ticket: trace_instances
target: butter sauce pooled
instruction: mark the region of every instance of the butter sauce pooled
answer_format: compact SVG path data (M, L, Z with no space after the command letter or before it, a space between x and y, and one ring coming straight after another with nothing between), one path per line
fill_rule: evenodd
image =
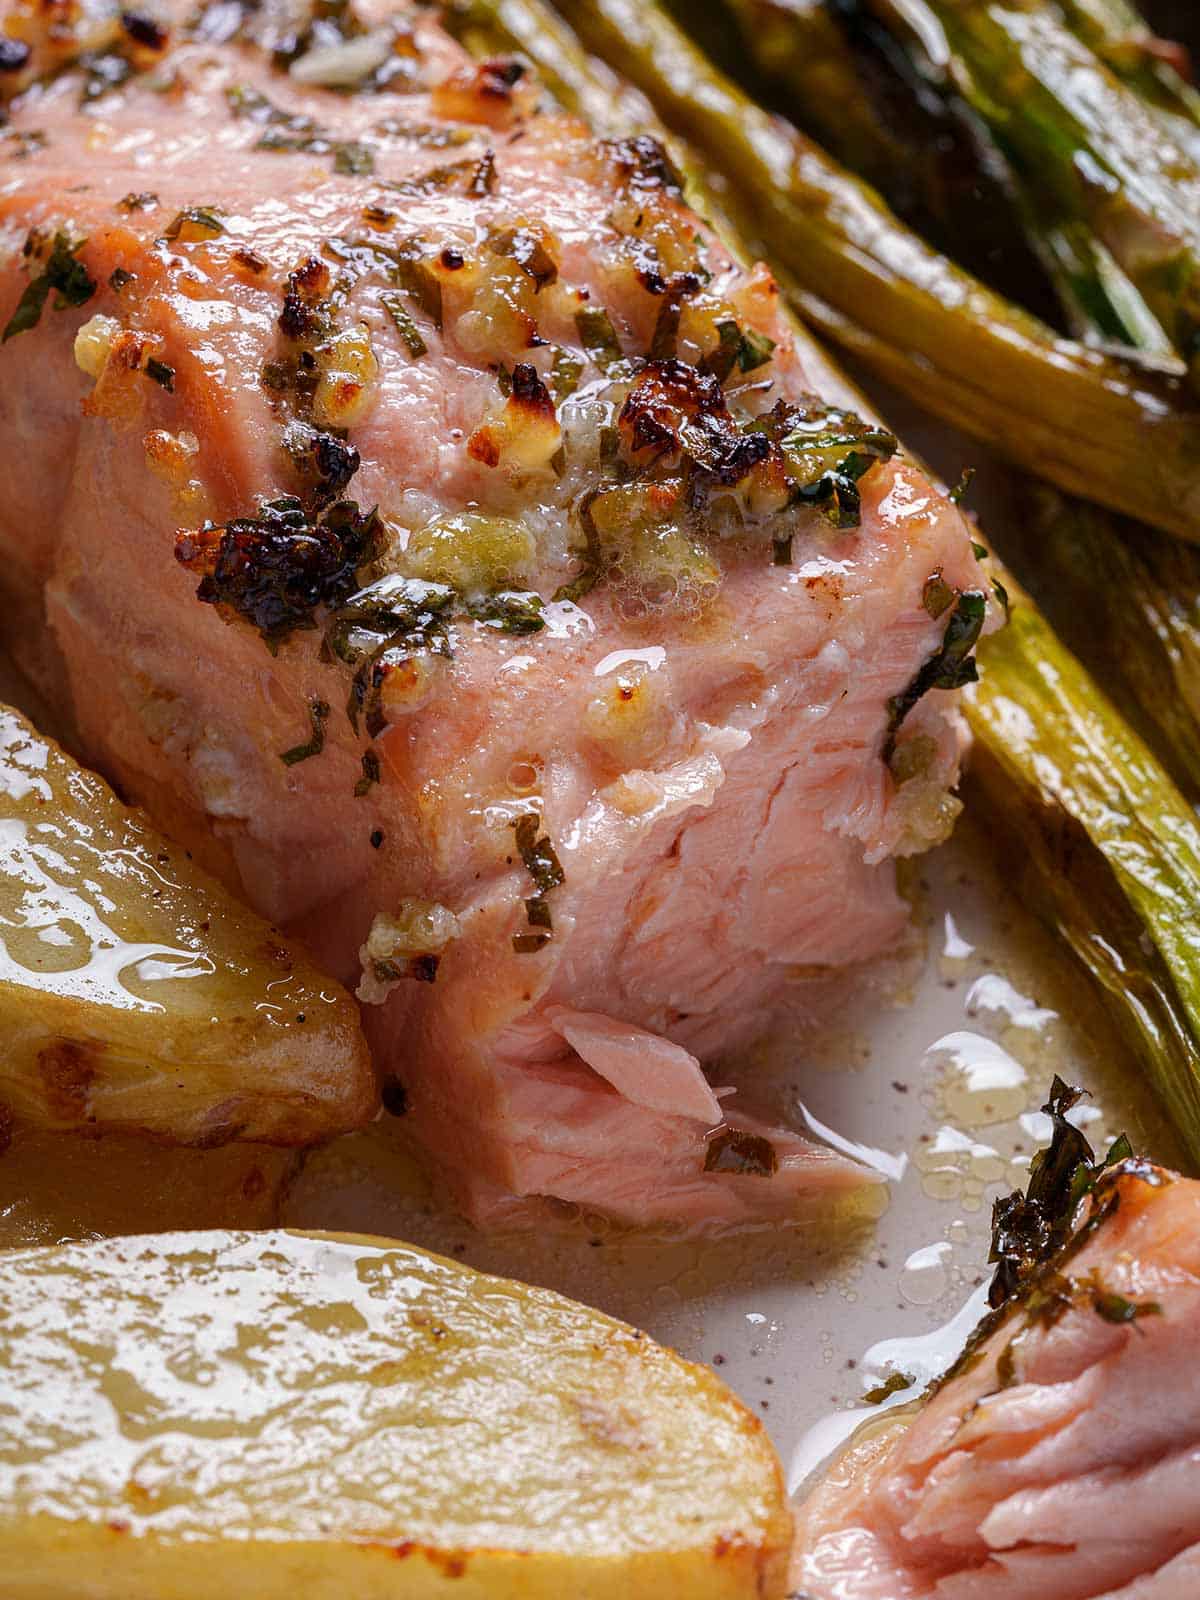
M14 711L0 706L0 1072L0 1107L23 1122L56 1129L88 1127L146 1131L186 1143L217 1144L237 1137L297 1145L363 1124L375 1108L375 1086L353 1003L339 986L319 973L299 950L235 901L173 846Z
M483 1275L408 1246L354 1237L273 1233L186 1232L0 1254L0 1542L5 1554L4 1600L72 1594L85 1570L90 1600L208 1600L218 1592L267 1600L381 1600L446 1595L477 1600L782 1600L791 1527L778 1462L759 1424L710 1371L688 1364L630 1328L547 1291Z

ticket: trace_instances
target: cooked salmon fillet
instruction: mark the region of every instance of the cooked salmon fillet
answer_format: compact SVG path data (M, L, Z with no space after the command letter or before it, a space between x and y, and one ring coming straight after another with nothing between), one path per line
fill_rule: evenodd
M85 753L358 991L387 1096L475 1219L515 1219L546 1197L636 1222L738 1225L788 1214L802 1190L862 1182L861 1168L717 1095L722 1059L763 1032L813 972L867 961L893 945L906 924L893 861L943 838L953 822L960 738L951 705L984 615L983 584L964 519L877 427L814 393L825 367L795 337L768 272L739 266L686 203L678 174L652 137L604 141L552 106L519 59L468 57L428 9L327 0L305 14L228 0L149 16L62 0L2 0L10 121L0 131L0 434L5 585L27 665L74 723Z
M1126 1162L1100 1180L1081 1230L1035 1279L1029 1292L999 1317L911 1424L883 1429L844 1456L803 1508L793 1582L811 1600L1192 1600L1200 1589L1200 1377L1197 1372L1196 1330L1200 1307L1200 1185L1141 1162Z

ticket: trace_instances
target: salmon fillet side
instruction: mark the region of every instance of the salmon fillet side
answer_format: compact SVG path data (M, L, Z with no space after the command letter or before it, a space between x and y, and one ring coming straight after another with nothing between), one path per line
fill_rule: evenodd
M869 1176L838 1154L717 1098L721 1059L759 1036L812 972L866 961L895 944L907 921L893 862L947 835L960 750L951 692L969 676L985 589L964 518L874 426L819 399L819 360L795 340L768 271L739 267L683 199L679 177L652 137L606 142L551 105L520 59L471 60L427 8L324 0L304 14L237 0L146 14L70 0L3 0L0 66L10 105L0 138L0 432L6 484L0 515L8 635L93 762L222 870L260 912L304 938L330 972L357 985L386 1097L476 1221L512 1221L544 1196L630 1221L730 1227L787 1215L802 1190L852 1186Z
M806 1503L800 1519L792 1586L808 1600L1193 1600L1200 1590L1200 1366L1195 1357L1200 1303L1200 1184L1133 1160L1100 1179L1083 1228L1032 1283L1030 1293L984 1330L952 1376L908 1426L885 1430L848 1452Z

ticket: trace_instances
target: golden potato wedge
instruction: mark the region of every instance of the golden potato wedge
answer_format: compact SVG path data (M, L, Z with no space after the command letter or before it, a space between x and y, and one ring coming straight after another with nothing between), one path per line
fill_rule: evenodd
M185 1148L125 1133L63 1133L19 1126L6 1135L7 1145L0 1150L0 1249L56 1244L65 1241L179 1228L262 1228L279 1222L283 1196L302 1159L299 1151L238 1142L212 1149Z
M0 1549L5 1600L475 1600L767 1600L784 1595L790 1523L779 1464L759 1424L709 1370L687 1363L628 1327L552 1293L495 1278L388 1240L274 1231L161 1234L0 1254Z
M10 708L0 709L0 1099L22 1120L57 1130L90 1126L149 1131L185 1143L210 1145L238 1138L284 1144L301 1144L364 1124L376 1109L376 1086L354 1002L295 946L243 907L116 796Z

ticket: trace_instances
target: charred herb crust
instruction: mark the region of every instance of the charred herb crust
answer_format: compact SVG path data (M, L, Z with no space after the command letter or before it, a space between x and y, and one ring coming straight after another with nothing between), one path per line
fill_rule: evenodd
M1103 1162L1096 1163L1092 1147L1083 1133L1067 1120L1067 1114L1083 1097L1083 1090L1067 1086L1056 1074L1043 1112L1052 1119L1051 1144L1034 1156L1025 1194L1015 1193L996 1201L993 1210L992 1239L989 1261L998 1264L989 1291L989 1304L995 1308L1020 1293L1024 1284L1067 1241L1082 1198L1094 1190L1098 1178L1108 1169L1131 1156L1132 1150L1125 1135L1114 1142Z
M178 534L175 551L178 562L202 577L196 592L202 602L226 608L255 626L272 653L296 631L315 628L318 609L336 607L358 588L358 571L373 555L378 534L378 519L374 511L362 512L354 501L340 501L314 516L296 496L284 496L261 504L257 515L235 519L223 526L207 523L198 531Z

